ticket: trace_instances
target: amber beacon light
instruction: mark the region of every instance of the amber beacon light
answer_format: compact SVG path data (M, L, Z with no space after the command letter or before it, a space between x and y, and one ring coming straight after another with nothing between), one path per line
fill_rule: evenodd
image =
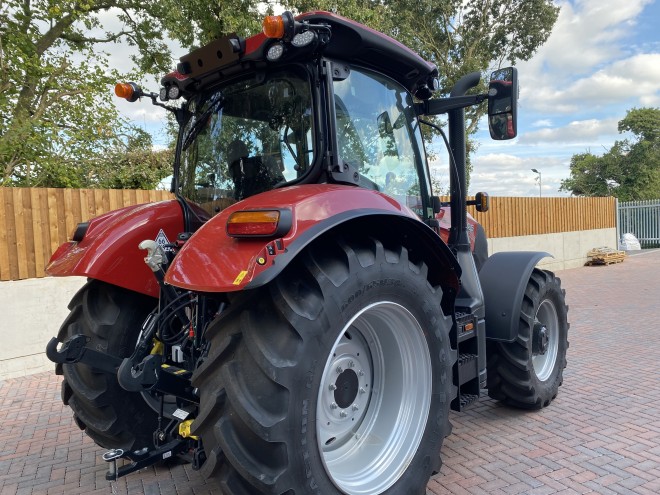
M263 21L263 32L265 36L269 38L280 39L284 37L285 31L285 24L284 20L282 16L266 16Z
M121 98L123 98L130 102L135 102L139 97L143 96L141 88L135 83L130 82L128 83L117 83L115 86L115 95Z

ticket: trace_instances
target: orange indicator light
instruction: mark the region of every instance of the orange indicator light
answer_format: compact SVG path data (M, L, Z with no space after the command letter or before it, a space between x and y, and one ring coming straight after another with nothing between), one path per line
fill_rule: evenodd
M273 236L277 231L280 218L280 212L276 210L249 210L235 212L231 214L227 222L227 232L229 236L238 237L248 237L253 236L257 237L264 236Z
M285 29L284 21L282 16L266 16L263 21L263 32L266 37L280 39L284 37Z

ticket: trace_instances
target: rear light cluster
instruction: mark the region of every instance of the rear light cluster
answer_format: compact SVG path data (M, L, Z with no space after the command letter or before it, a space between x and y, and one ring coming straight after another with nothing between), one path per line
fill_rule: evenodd
M248 210L236 211L229 216L226 227L228 236L239 238L278 237L282 237L290 231L292 223L292 216L290 210L282 209L270 209L266 210Z

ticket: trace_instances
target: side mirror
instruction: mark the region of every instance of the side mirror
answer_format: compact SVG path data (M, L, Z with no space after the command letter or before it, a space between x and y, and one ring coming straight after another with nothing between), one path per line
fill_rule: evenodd
M495 140L505 140L515 138L517 134L517 109L518 89L517 68L509 67L494 71L491 75L488 94L488 119L490 135Z
M380 137L383 138L393 135L393 127L389 115L390 114L386 111L377 116L377 123Z

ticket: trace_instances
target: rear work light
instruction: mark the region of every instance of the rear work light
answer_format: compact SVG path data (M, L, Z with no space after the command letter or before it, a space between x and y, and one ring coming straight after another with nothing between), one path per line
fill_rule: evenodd
M232 213L227 220L227 234L232 237L241 238L264 237L281 237L288 233L292 224L292 218L290 210L276 209L269 210L245 210Z

